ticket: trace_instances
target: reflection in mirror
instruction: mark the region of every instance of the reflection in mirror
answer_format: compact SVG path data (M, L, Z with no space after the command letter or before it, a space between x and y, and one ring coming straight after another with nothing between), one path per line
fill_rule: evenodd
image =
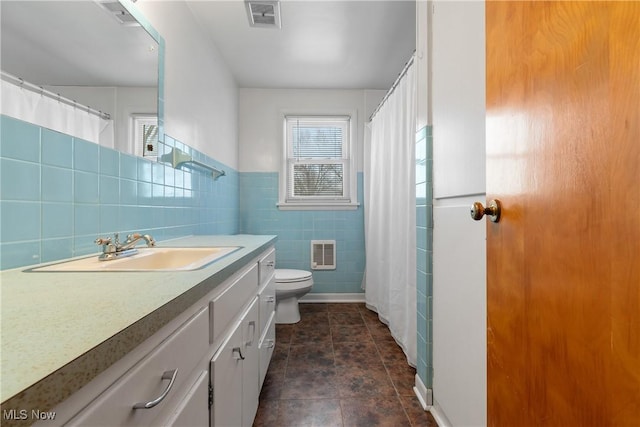
M135 155L141 155L145 157L157 157L158 147L158 123L156 115L140 114L132 114L132 124L134 144L136 151Z
M157 81L163 64L159 62L162 40L144 19L129 0L63 1L20 1L2 0L0 4L1 30L1 63L3 72L8 73L51 93L72 100L84 111L89 108L110 114L111 123L101 124L99 140L92 141L130 154L156 156L157 137L161 137L162 117L158 118L158 100L163 97ZM3 90L8 79L3 78ZM3 100L3 115L6 108Z

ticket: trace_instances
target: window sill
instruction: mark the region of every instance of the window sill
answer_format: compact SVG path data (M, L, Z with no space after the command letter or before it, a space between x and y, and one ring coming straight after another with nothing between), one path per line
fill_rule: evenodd
M309 211L314 210L357 210L360 205L359 203L341 203L319 202L314 202L294 203L290 202L286 203L280 202L276 205L279 210L305 210Z

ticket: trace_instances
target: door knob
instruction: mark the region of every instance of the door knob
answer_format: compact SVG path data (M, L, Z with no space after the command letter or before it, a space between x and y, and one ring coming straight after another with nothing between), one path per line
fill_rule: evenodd
M490 201L488 206L485 208L481 202L475 202L472 206L470 212L471 218L478 221L485 215L493 222L499 222L500 218L501 210L501 205L500 201L496 199Z

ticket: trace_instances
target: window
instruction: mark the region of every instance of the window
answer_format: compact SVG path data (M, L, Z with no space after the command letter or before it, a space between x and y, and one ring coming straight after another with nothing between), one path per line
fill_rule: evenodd
M157 116L153 115L137 114L132 114L133 144L135 148L135 154L143 156L157 156L158 130Z
M283 172L284 182L281 188L281 200L279 205L281 209L328 208L336 208L340 206L354 209L357 205L351 197L355 197L353 157L351 153L351 118L347 116L286 116L285 121L285 133L286 155L285 168Z

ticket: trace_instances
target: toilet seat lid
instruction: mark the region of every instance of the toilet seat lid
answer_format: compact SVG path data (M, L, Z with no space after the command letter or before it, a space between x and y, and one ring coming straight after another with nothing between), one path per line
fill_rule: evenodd
M311 278L312 274L311 272L301 270L285 269L275 269L275 278L276 282L282 283L286 283L303 281L307 280Z

